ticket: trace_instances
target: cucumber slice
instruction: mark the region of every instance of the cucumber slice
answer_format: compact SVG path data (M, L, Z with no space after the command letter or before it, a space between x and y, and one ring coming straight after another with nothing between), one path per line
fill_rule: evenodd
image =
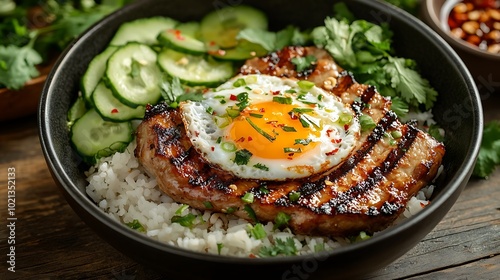
M84 97L80 96L79 96L73 104L68 112L67 119L69 128L73 125L75 121L84 115L87 110L85 103L86 103Z
M246 40L241 40L236 48L228 49L221 49L207 52L216 59L222 61L241 61L249 59L255 57L265 56L268 52L264 48L257 44L252 43Z
M157 37L160 32L164 30L173 28L177 24L176 20L166 17L157 16L155 17L145 18L139 19L129 22L124 23L120 26L115 35L111 40L110 45L121 46L119 45L124 45L129 42L138 42L146 44L151 45L157 44Z
M82 79L81 87L85 100L88 104L92 105L92 94L95 89L97 85L101 80L104 74L106 67L107 62L110 56L116 51L117 47L115 46L108 46L104 51L93 58L89 64L87 69Z
M174 27L177 29L181 31L182 33L190 36L197 39L200 39L200 23L195 21L190 21L192 22L181 23Z
M199 56L195 56L174 51L174 50L167 49L162 51L158 54L158 63L162 69L170 75L178 78L183 83L190 86L201 86L214 87L224 82L235 74L234 73L233 64L229 62L219 62L214 60L209 57Z
M109 121L116 121L114 122L126 121L134 119L143 119L145 111L145 106L140 106L136 108L132 108L123 104L115 97L110 89L106 87L105 83L102 80L97 86L92 96L95 108L104 120Z
M212 12L208 14L202 19L200 29L203 40L209 44L215 44L222 48L232 48L236 46L238 42L236 38L241 29L250 28L267 30L268 26L268 21L266 15L261 11L249 6L242 5L238 6L229 6Z
M207 50L204 42L197 39L188 34L183 32L179 29L170 29L163 31L159 34L158 39L159 43L166 47L170 48L179 52L195 55L199 55L206 54Z
M102 119L100 115L93 109L89 109L82 117L77 120L71 128L71 142L75 149L85 162L91 164L95 163L97 159L111 155L116 152L123 152L131 141L133 140L133 130L130 122L108 122Z
M131 42L117 49L109 59L105 73L105 78L114 95L123 103L128 106L135 108L142 105L143 106L156 103L161 97L160 85L162 73L157 64L157 53L150 47L142 43Z

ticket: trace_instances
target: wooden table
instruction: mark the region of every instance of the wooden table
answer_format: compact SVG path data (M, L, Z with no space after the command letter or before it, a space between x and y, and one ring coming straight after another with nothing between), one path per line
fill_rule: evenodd
M107 279L161 279L163 275L151 270L120 253L101 239L75 214L66 202L48 171L40 146L35 116L0 124L0 211L1 215L0 238L0 248L1 262L0 279L92 278ZM457 202L442 222L413 249L392 264L372 275L369 279L500 279L500 168L487 180L471 180ZM8 229L7 192L9 168L15 168L15 230ZM484 96L486 120L500 119L500 113L496 107L500 102L500 93ZM10 246L7 238L11 233L15 233L15 273L7 271L6 255L10 254Z

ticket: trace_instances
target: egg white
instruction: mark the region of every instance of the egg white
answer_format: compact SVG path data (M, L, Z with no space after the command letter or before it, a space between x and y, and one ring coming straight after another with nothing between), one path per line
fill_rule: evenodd
M311 140L320 142L311 150L293 159L270 159L252 156L247 164L238 164L235 160L235 151L228 151L227 146L233 147L234 143L227 139L230 123L222 125L217 117L226 114L226 107L236 105L237 101L231 100L230 96L243 92L247 92L251 104L255 104L272 101L273 96L270 92L284 92L291 89L304 93L304 89L301 90L297 81L291 79L265 75L249 75L247 76L236 76L212 91L205 93L202 101L188 101L180 105L183 119L187 134L195 148L203 158L212 164L241 178L279 181L302 178L323 172L339 164L351 154L360 136L360 125L351 108L337 97L315 86L308 90L306 94L302 94L301 100L293 99L293 104L304 105L303 101L317 103L315 110L322 123L322 130L319 137ZM338 123L340 114L349 114L353 117L347 125ZM332 137L343 139L341 142L332 141ZM237 84L241 79L245 81L244 85ZM265 166L266 170L256 167ZM335 154L330 152L336 150Z

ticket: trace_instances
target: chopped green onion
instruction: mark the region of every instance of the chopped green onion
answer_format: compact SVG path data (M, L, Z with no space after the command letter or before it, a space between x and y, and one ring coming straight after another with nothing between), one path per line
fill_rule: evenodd
M339 124L343 125L348 124L352 121L353 117L351 114L344 112L342 112L339 117L339 121L338 119Z
M221 251L224 246L223 243L217 243L217 249L219 256L221 253Z
M249 84L256 83L258 81L257 76L246 76L245 79L246 83Z
M284 93L297 93L297 91L293 89L289 89L284 91L286 92Z
M376 127L376 123L374 121L370 116L363 114L359 116L359 119L361 127L362 132L368 131L371 130Z
M297 83L300 89L301 89L305 91L307 91L313 88L315 85L314 83L309 81L303 80L302 80Z
M398 130L393 131L391 132L391 136L395 139L401 138L402 136L402 132Z
M246 85L246 81L244 79L240 78L238 79L233 83L233 87L239 87L244 86Z
M215 124L220 128L223 128L231 124L232 120L230 116L226 115L222 116L215 116L214 119Z
M292 112L299 113L305 113L314 111L314 109L310 108L294 108L293 107Z
M228 115L229 116L234 119L235 118L239 116L240 114L240 110L238 109L236 109L229 107L227 109L226 107L226 112Z
M175 215L181 215L183 211L189 208L189 205L183 204L176 210Z
M262 114L250 113L249 115L252 117L259 118L263 118L263 115Z
M289 199L291 202L295 202L298 201L301 195L301 193L296 191L293 191L289 193Z
M237 209L236 207L228 207L225 212L225 213L230 214L234 213Z
M253 165L253 167L261 170L268 171L269 171L269 167L267 167L267 166L260 163L256 163L258 164Z
M135 219L131 222L125 224L132 229L136 230L140 232L146 232L146 231L143 225L136 219Z
M317 98L319 100L317 101L322 101L324 96L321 94L319 94Z
M235 156L234 162L238 165L246 165L249 161L250 157L251 159L252 154L251 152L245 149L240 150L236 151Z
M291 97L275 96L273 98L273 102L276 102L282 104L291 104L293 103L293 99Z
M203 203L205 207L205 208L210 209L214 208L213 207L212 203L209 201L204 201Z
M284 149L284 153L300 153L302 152L301 148L297 148L285 147Z
M265 230L263 225L260 223L258 223L253 226L250 225L250 235L256 239L258 240L262 239L267 236L267 234Z
M237 149L236 145L234 143L230 142L223 142L222 144L221 142L221 147L224 151L229 152L235 152Z
M260 134L265 137L265 138L271 142L273 142L276 138L272 136L257 126L251 119L247 117L246 119L249 124Z
M262 185L259 189L259 191L263 193L264 194L269 194L270 192L265 184L263 187Z
M248 193L245 193L243 197L241 199L243 202L248 203L253 203L254 199L254 194L250 192L246 192Z
M305 120L311 124L316 128L320 128L320 120L317 119L309 115L305 114L301 114L300 117L300 118L304 118Z
M312 140L310 139L295 139L295 143L294 141L295 144L300 144L305 146L309 144Z
M218 137L216 141L217 144L220 144L222 140L222 137Z
M282 129L286 132L296 132L297 130L293 127L287 126L283 126Z

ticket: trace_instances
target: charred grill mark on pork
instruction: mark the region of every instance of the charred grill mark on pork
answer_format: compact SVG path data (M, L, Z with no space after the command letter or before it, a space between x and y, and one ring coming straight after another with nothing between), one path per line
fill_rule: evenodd
M323 174L319 174L306 179L277 182L240 179L211 165L196 152L186 135L179 111L161 104L147 109L145 120L138 128L136 156L148 172L157 178L160 188L175 200L199 209L206 209L204 202L211 201L211 211L225 212L230 208L237 208L236 215L249 220L241 198L246 192L253 192L255 199L251 206L260 221L273 221L279 212L285 212L292 217L289 226L294 232L302 234L317 234L333 236L349 236L364 231L370 233L384 229L400 215L409 199L434 178L441 163L445 150L443 145L411 124L401 124L390 108L390 100L380 96L374 87L357 83L352 75L339 67L325 51L317 48L289 47L263 58L250 59L241 69L241 74L251 74L256 73L309 80L342 99L344 103L350 104L356 113L369 115L377 125L375 129L363 133L351 156L342 163ZM314 55L317 59L315 67L304 73L298 73L291 61L293 57ZM387 136L394 131L399 131L403 135L394 143L390 143ZM300 192L299 199L291 201L290 194Z

